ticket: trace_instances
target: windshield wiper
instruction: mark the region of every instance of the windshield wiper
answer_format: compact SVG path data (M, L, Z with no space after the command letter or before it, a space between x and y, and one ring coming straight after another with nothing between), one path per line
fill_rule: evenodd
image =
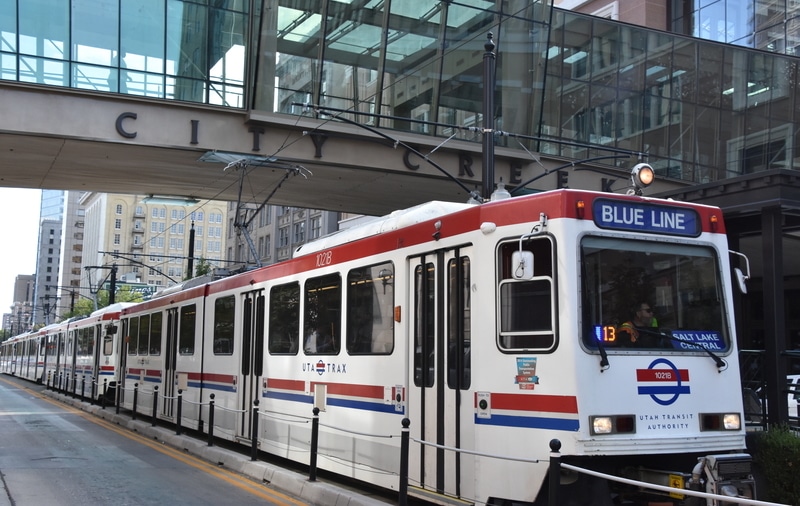
M601 357L600 365L601 367L601 373L610 367L610 364L608 360L608 356L601 338L597 340L598 350Z
M636 327L640 333L643 333L663 337L672 341L683 343L696 347L708 354L714 361L720 372L727 367L727 363L713 352L701 344L696 342L682 339L675 337L670 333L658 332L649 330L649 329Z

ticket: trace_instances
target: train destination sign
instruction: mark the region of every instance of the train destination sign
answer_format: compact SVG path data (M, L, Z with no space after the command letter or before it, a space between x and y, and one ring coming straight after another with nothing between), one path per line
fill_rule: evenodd
M695 237L699 236L701 231L699 217L696 211L687 208L667 206L647 203L623 201L615 201L599 198L593 202L593 213L594 221L600 228Z
M726 347L723 339L720 333L716 331L678 330L677 330L672 332L672 337L676 339L672 341L672 346L677 349L686 350L695 350L701 347L711 351L724 351Z

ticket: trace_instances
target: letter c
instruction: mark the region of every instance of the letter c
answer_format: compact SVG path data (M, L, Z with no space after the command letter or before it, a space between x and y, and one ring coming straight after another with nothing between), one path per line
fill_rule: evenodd
M412 153L410 150L406 149L403 156L403 160L405 167L409 169L414 171L418 170L420 166L417 164L412 163L410 157Z
M117 133L123 137L128 138L134 138L137 136L137 132L129 132L124 129L122 124L125 119L137 119L137 114L132 112L124 112L118 116L116 120L116 129Z

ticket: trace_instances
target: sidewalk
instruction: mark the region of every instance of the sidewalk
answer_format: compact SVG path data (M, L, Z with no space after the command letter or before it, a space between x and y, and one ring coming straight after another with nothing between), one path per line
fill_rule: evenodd
M335 485L319 481L309 481L308 476L261 461L252 461L248 456L216 446L208 446L207 441L184 435L177 435L174 430L151 425L150 421L134 420L126 413L116 414L114 406L103 408L44 388L43 394L71 406L175 448L213 463L222 465L227 469L248 476L261 483L266 483L282 492L293 496L315 506L386 506L393 503L385 499ZM0 482L0 506L11 506L5 488L4 483Z

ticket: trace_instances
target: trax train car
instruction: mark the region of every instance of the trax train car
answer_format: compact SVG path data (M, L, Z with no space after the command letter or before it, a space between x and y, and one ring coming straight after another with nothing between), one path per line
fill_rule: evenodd
M559 440L562 463L618 477L754 498L747 454L732 303L731 267L722 214L718 208L636 196L573 190L557 190L476 205L433 202L386 216L299 247L293 259L211 282L173 287L150 300L122 309L118 368L123 407L131 409L136 387L140 412L175 422L175 396L182 394L182 425L207 431L209 400L215 403L214 435L250 445L254 439L262 451L308 464L312 408L320 409L319 468L391 489L399 488L400 434L404 418L410 422L409 476L412 492L440 502L455 498L471 503L509 504L515 502L546 504L551 440ZM679 503L682 499L570 470L562 473L559 493L564 505ZM645 303L655 314L636 340L623 332L623 324ZM156 389L161 400L154 414L151 399ZM259 410L255 431L252 410Z
M39 330L16 336L4 342L0 359L0 372L6 372L33 381L47 384L77 393L83 388L86 395L92 393L97 397L117 378L116 368L119 361L118 354L121 347L119 332L120 310L131 303L118 303L93 312L89 317L78 317L43 327Z

